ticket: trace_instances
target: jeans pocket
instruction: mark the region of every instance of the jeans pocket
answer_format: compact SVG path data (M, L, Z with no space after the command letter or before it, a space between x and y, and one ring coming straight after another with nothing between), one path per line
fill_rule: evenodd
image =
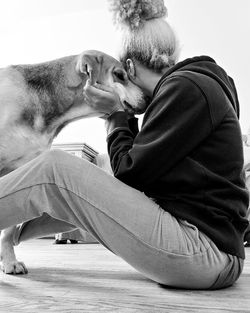
M219 289L231 286L239 277L243 269L244 260L234 256L228 254L229 263L227 264L225 268L221 271L216 280L209 289Z

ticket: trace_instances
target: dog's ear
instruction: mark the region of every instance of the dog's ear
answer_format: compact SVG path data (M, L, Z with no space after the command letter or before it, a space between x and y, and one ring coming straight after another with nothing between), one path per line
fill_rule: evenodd
M81 76L76 70L75 68L76 64L76 56L72 56L69 61L64 64L63 65L64 68L66 85L69 87L73 88L77 88L79 85L83 83L83 80Z
M86 51L79 55L78 61L76 67L77 72L80 73L87 75L91 85L92 85L98 81L99 74L102 62L102 57L93 52L89 51Z

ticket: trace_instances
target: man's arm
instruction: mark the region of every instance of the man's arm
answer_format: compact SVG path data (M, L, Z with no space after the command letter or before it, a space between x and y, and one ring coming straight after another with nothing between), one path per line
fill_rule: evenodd
M185 157L203 140L207 137L212 128L209 108L206 99L203 94L197 86L186 78L180 77L174 77L169 80L166 85L161 88L152 102L149 106L145 114L141 130L136 136L131 130L128 123L126 112L118 112L111 115L107 121L108 127L108 136L107 138L108 148L111 164L115 177L133 187L143 191L145 186L149 184L175 166L181 159Z

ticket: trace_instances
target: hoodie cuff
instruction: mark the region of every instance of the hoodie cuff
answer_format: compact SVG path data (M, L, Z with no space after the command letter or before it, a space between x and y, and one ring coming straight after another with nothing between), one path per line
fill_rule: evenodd
M123 111L119 111L115 112L107 118L105 125L106 127L108 137L111 133L112 133L117 130L124 129L129 129L128 118L127 112Z

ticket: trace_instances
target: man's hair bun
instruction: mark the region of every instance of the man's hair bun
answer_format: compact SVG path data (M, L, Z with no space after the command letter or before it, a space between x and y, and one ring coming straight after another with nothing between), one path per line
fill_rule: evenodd
M167 10L164 4L164 0L109 0L110 4L110 9L114 15L114 22L119 25L125 25L133 29L137 28L144 24L145 21L156 18L167 17Z

